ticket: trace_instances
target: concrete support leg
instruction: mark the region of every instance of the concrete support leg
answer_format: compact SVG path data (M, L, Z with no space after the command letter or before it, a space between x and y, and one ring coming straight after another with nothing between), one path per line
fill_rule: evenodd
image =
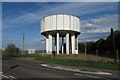
M78 54L78 36L76 34L75 39L75 54Z
M62 37L62 55L64 52L64 37Z
M55 34L55 55L57 52L57 45L56 47L57 43L57 39L56 38L57 36Z
M49 51L48 53L49 49L48 50L49 47L49 40L47 35L46 37L46 52L48 55Z
M52 35L49 35L49 54L52 54Z
M72 54L75 54L75 35L72 35L71 38L72 50Z
M69 54L69 33L67 33L66 36L66 54Z
M71 34L69 34L69 54L72 54L72 47L71 38Z
M59 54L59 33L57 33L57 54Z
M48 35L48 54L50 54L50 35Z

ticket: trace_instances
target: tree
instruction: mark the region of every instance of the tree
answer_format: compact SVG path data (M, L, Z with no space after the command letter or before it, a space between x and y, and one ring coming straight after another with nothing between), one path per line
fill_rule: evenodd
M120 49L120 31L112 31L114 32L110 34L106 40L106 46L107 54L108 54L115 59L116 59L116 56L117 54L116 55L117 51L116 53L117 49L119 53Z
M21 54L21 52L19 48L18 48L13 44L8 44L7 48L5 48L5 54L8 54L10 56L16 56Z
M97 49L99 53L99 57L100 56L110 57L116 59L117 54L117 52L119 56L120 54L120 31L117 30L117 31L110 32L112 33L105 39L102 38L94 42L86 42L87 46L86 45L87 50L87 54L95 54ZM79 53L82 52L86 52L84 51L85 49L85 43L80 43L78 45ZM120 56L119 57L120 59Z
M79 53L84 53L85 49L85 44L83 43L78 43L78 49Z
M87 53L93 53L94 51L93 47L95 43L96 42L90 41L92 42L87 42Z

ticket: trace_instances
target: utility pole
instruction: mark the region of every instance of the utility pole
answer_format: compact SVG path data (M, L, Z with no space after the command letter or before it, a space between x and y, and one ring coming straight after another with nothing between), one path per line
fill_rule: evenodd
M87 55L87 42L85 42L85 54L86 60L88 60Z
M113 34L113 29L111 27L111 32L113 44L113 46L114 56L116 54L115 41L114 32ZM116 64L116 55L114 59L115 61Z
M23 36L22 45L22 56L24 53L24 38L25 34L23 32Z
M114 49L116 49L115 46L115 39L112 27L111 30L113 42L114 54L116 50Z

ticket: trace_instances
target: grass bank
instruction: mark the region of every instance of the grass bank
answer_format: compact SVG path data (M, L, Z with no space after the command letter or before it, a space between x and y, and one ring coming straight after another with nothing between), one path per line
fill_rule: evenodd
M18 55L14 55L6 54L2 54L2 57L37 57L39 56L34 54L30 54Z
M54 58L47 56L48 57L44 56L42 57L36 57L35 60L39 60L45 62L56 64L59 64L69 66L76 66L87 67L98 68L107 69L114 70L118 70L119 69L120 70L118 66L120 66L120 64L113 64L105 62L99 61L89 61L81 60L67 59L60 59Z

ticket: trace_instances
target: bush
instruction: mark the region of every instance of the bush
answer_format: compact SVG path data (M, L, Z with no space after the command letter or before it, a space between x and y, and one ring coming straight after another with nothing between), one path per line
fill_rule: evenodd
M16 56L21 55L21 50L18 48L13 44L8 44L7 49L6 47L3 55L4 57L4 55L7 56Z

